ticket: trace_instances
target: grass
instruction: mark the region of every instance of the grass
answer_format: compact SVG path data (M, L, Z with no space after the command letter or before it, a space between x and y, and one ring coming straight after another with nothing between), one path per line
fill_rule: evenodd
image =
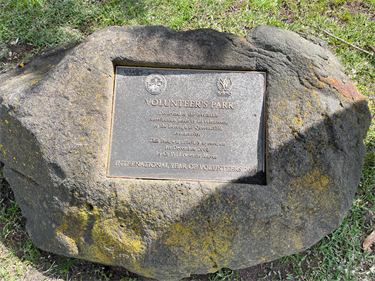
M354 49L332 37L327 36L322 30L326 30L350 43L371 52L367 47L366 42L375 47L375 0L310 0L291 0L287 1L275 0L239 0L235 1L223 0L127 0L0 0L0 70L41 49L72 41L80 41L99 28L112 25L143 25L147 24L162 25L178 30L186 30L200 28L211 28L244 36L254 27L260 25L274 25L282 28L313 35L327 41L330 49L344 65L347 74L361 93L367 97L371 111L375 115L375 58ZM243 270L235 271L223 269L216 273L203 276L193 276L185 280L317 280L375 280L374 257L372 253L364 253L361 244L374 228L372 216L375 211L375 121L374 119L365 141L367 151L362 176L350 211L339 228L306 251L258 266L256 271ZM2 198L0 205L0 280L137 280L138 277L122 269L66 258L41 251L34 246L24 230L24 220L14 198ZM31 46L34 51L19 51L16 47ZM8 55L10 51L19 55L15 57ZM19 43L15 45L9 44L17 39Z

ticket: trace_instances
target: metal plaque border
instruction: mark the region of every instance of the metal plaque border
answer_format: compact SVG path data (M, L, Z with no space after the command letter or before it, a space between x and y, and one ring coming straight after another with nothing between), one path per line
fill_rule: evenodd
M247 70L237 70L209 69L195 69L173 68L150 67L128 66L115 66L114 84L113 89L112 104L110 124L109 145L107 161L106 174L106 178L123 178L127 179L150 180L162 180L185 181L192 181L199 182L203 181L208 182L214 182L229 183L233 181L216 180L186 179L170 178L148 177L141 177L119 176L112 176L108 175L109 171L109 165L111 149L112 137L114 111L116 88L117 68L128 68L149 69L170 70L179 71L177 70L186 71L191 71L214 72L236 72L241 73L245 72L260 73L264 74L265 77L264 82L263 105L264 112L263 113L263 172L266 173L266 109L266 92L267 72Z

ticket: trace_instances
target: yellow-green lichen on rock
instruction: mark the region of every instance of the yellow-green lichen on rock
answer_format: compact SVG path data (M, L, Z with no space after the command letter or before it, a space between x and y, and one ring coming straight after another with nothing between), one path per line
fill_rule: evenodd
M326 47L326 43L316 38L266 26L256 27L246 38L206 29L181 32L158 26L125 26L100 29L78 45L69 44L45 51L19 66L15 66L0 74L0 135L1 161L5 164L4 173L27 220L27 229L33 241L39 248L60 254L112 265L119 265L139 274L161 280L178 280L186 276L217 271L223 267L237 269L276 259L306 249L337 228L350 207L361 173L365 150L363 141L370 123L370 113L364 99L345 75L343 67ZM266 185L231 183L128 179L106 177L108 158L115 65L174 68L266 71Z

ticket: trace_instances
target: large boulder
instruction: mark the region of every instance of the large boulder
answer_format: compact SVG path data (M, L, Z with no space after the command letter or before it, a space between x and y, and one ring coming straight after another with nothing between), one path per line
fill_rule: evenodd
M69 44L44 51L30 61L26 61L0 74L1 160L5 164L4 173L27 220L27 230L36 246L47 251L106 264L122 266L133 272L160 280L177 280L190 275L214 272L223 267L234 269L244 268L292 254L306 249L337 228L350 208L361 174L365 152L363 141L370 123L370 114L366 101L349 80L343 67L328 49L326 43L316 38L268 26L258 26L245 38L208 29L180 32L157 26L107 27L96 32L78 45ZM201 69L266 71L266 185L201 181L153 180L110 178L106 175L110 134L115 65Z

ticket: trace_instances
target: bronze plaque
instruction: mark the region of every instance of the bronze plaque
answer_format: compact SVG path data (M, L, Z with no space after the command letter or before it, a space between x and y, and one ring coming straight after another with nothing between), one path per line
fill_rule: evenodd
M203 181L240 181L255 177L264 172L264 120L265 84L266 74L261 72L241 71L216 71L123 67L117 66L116 70L109 158L107 176L146 179L196 180Z

